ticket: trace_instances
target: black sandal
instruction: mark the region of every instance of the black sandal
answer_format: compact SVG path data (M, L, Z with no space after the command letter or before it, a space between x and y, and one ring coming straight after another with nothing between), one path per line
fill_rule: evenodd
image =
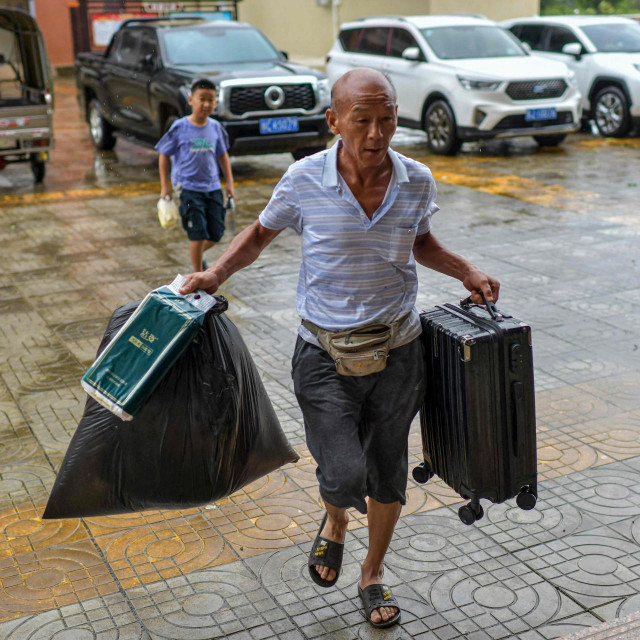
M364 606L369 623L376 628L388 628L400 622L401 614L399 604L393 595L389 586L380 584L373 584L362 589L358 584L358 592ZM382 607L397 607L397 612L393 617L388 620L377 623L373 622L371 618L371 612Z
M310 552L308 562L308 567L309 573L313 581L318 585L326 588L331 587L336 583L339 576L342 564L344 544L331 541L320 536L327 520L328 515L326 512L321 523L315 540ZM326 566L336 571L336 575L334 579L330 581L323 579L319 574L314 565Z

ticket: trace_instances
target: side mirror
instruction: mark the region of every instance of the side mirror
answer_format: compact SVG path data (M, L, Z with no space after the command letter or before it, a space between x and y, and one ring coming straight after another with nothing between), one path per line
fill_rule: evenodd
M287 51L282 51L281 49L280 53L285 60L289 60L289 55Z
M402 52L401 57L404 59L412 61L418 61L421 57L421 53L419 47L408 47Z
M573 56L578 60L581 58L583 51L582 45L578 42L566 43L562 48L562 53Z
M151 70L153 69L155 65L154 57L152 54L148 54L143 57L142 62L142 67L146 70Z

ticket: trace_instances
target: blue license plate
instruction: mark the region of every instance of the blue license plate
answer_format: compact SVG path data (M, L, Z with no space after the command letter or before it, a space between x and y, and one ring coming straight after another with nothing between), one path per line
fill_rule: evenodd
M260 119L259 126L260 134L276 134L290 132L295 132L299 131L299 123L297 117L278 117L276 118L266 118Z
M555 107L551 107L547 108L540 108L530 109L526 110L525 117L525 121L529 122L534 121L553 120L557 118L557 111Z

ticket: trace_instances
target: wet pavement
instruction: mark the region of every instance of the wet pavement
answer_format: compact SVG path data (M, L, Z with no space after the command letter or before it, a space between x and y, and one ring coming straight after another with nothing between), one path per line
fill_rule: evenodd
M0 174L0 243L4 277L0 296L0 638L11 640L70 640L326 638L410 638L448 640L637 637L640 606L640 231L638 163L640 139L604 140L580 133L557 149L538 150L531 140L466 147L457 158L429 156L420 133L401 132L393 146L431 166L438 183L441 211L434 221L434 232L444 242L502 280L501 307L532 324L536 373L540 498L535 511L523 512L511 504L485 506L485 518L468 528L456 517L460 498L438 480L422 487L409 480L407 500L386 564L386 577L403 606L403 626L384 632L373 631L364 620L356 593L359 563L365 554L366 527L360 514L352 514L343 572L335 590L317 588L306 574L306 556L323 512L288 371L297 325L294 300L300 247L294 233L282 233L254 265L230 279L221 290L230 300L229 314L247 341L285 431L302 458L218 503L195 509L58 521L40 520L47 496L85 404L79 380L92 359L113 308L143 295L188 269L187 243L181 229L161 230L154 211L159 188L155 153L120 139L113 153L95 154L77 112L73 82L58 82L55 123L57 142L44 184L34 187L28 165L13 165ZM282 155L233 159L238 195L238 229L255 218L291 159ZM465 294L458 282L420 268L419 308L457 299ZM416 424L409 441L412 464L420 461L420 439ZM211 262L229 240L209 252Z

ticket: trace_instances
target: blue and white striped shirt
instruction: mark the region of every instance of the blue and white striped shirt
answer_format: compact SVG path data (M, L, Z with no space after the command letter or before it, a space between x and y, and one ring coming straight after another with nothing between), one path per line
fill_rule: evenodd
M293 164L278 183L267 206L258 219L264 227L274 230L291 228L302 237L302 260L297 289L297 310L300 317L328 330L340 331L380 322L390 323L410 314L397 335L393 346L398 347L415 339L421 332L419 315L415 307L418 283L415 261L412 250L415 238L430 231L430 218L440 208L435 204L436 186L430 170L422 164L389 150L393 171L384 200L370 220L337 170L339 141L329 150L315 154ZM309 342L318 345L317 339L301 325L299 335Z

